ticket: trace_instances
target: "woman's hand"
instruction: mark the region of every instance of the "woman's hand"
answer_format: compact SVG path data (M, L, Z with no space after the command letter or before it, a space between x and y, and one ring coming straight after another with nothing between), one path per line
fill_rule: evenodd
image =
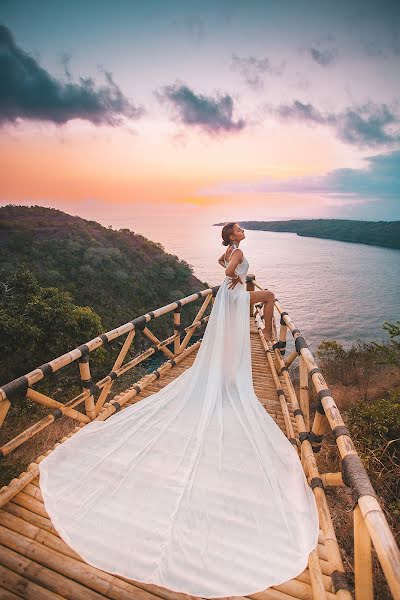
M239 281L242 285L243 283L239 275L237 278L230 278L230 281L228 285L228 289L233 289Z

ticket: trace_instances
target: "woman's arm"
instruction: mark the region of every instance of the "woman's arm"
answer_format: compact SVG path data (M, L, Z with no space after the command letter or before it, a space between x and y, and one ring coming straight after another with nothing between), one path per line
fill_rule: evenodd
M239 249L237 250L231 254L230 260L227 267L226 266L225 272L226 276L230 277L234 277L235 275L235 270L238 265L241 261L243 257L243 252Z
M224 263L225 254L222 254L220 258L218 259L218 263L225 268L225 261Z

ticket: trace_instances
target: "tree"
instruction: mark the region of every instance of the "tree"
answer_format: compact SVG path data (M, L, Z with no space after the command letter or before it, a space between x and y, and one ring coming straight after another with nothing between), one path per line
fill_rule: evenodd
M100 334L103 330L101 319L90 307L81 307L74 304L70 293L61 291L54 287L41 287L35 276L23 263L17 267L12 274L5 279L4 273L0 273L0 352L3 358L0 364L0 380L3 384L68 351ZM100 352L96 360L102 359Z

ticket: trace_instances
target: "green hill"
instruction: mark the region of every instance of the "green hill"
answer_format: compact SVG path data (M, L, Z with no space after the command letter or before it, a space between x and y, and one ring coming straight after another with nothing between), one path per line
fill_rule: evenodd
M290 232L295 233L300 236L306 236L373 245L386 247L400 249L400 221L376 221L378 222L341 219L306 219L304 220L272 221L240 221L240 224L247 229L280 232ZM218 223L215 225L223 225L223 223Z
M34 206L8 205L0 208L0 330L0 351L4 358L0 370L1 378L4 382L25 373L42 362L49 360L104 332L127 322L144 313L208 287L193 275L192 267L185 261L165 252L163 246L127 229L113 230L93 221L70 215L56 209ZM173 333L173 318L172 313L152 322L150 329L163 340ZM182 323L186 326L200 308L197 302L182 309ZM147 347L145 337L138 335L134 345L137 349Z

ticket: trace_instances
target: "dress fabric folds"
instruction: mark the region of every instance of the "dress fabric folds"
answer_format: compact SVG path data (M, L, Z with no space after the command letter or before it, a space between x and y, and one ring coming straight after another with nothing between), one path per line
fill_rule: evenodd
M260 403L253 389L249 324L250 296L245 284L249 264L245 257L235 270L244 281L229 289L230 278L226 277L218 290L205 332L193 365L162 389L102 421L91 422L58 447L40 463L40 484L46 510L62 539L88 563L104 571L131 579L206 598L244 595L257 592L295 577L307 566L309 553L317 546L319 526L315 498L307 482L296 450Z

